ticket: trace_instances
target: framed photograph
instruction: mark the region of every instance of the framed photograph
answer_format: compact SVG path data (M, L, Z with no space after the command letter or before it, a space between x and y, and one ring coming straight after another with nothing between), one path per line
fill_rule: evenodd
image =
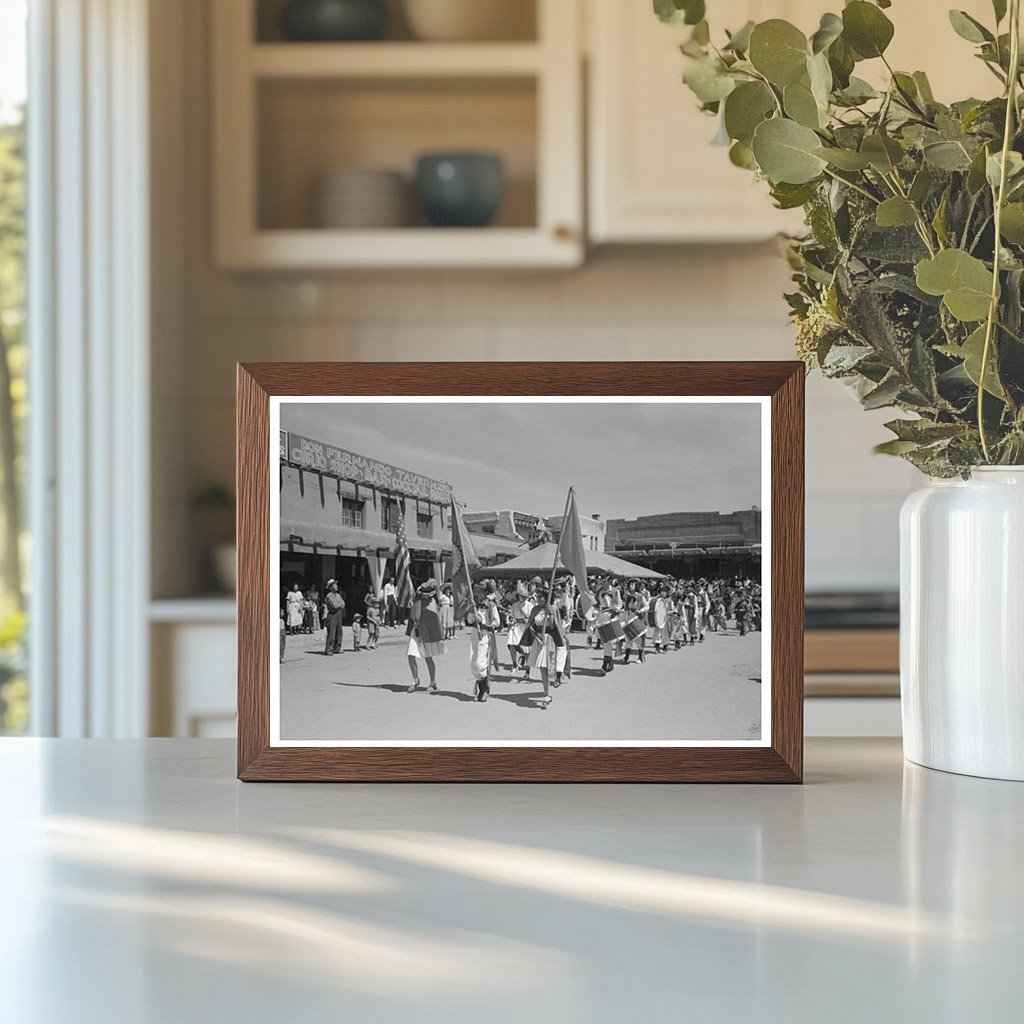
M803 511L803 365L797 362L523 363L248 364L238 367L238 775L245 781L800 782L802 777Z

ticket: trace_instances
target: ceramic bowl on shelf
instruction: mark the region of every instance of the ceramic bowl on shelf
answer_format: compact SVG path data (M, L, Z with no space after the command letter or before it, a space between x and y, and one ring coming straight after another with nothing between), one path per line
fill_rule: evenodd
M404 11L410 28L415 37L424 41L477 41L522 40L535 38L535 0L404 0Z
M320 178L316 198L316 222L318 227L340 229L361 229L365 230L402 227L406 222L409 189L406 177L398 172L359 167L341 167L326 171Z
M281 26L286 39L293 41L327 42L346 41L366 41L382 39L387 28L388 12L387 0L289 0L281 12Z
M428 220L433 226L454 227L481 227L491 222L500 208L505 189L503 163L501 158L494 154L481 152L447 152L422 155L417 161L416 188L419 201Z

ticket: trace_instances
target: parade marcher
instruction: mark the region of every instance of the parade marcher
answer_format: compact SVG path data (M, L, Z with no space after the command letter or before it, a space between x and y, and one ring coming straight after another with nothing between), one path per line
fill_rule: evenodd
M534 600L527 585L521 581L516 584L515 594L509 610L510 621L507 637L507 643L513 670L524 668L528 676L529 670L527 663L528 650L522 646L522 640L530 614L534 606Z
M305 596L301 591L298 583L293 583L291 589L286 596L287 627L289 632L293 634L297 633L304 628Z
M325 654L330 655L342 653L343 636L343 621L345 610L345 602L339 590L337 582L333 579L328 581L324 600L326 632Z
M711 619L712 603L708 587L702 580L702 584L698 592L698 600L700 604L701 618L701 624L698 636L698 642L703 643L706 638Z
M597 641L596 626L598 615L596 592L592 589L586 592L586 602L582 593L577 597L577 613L585 623L585 639L588 647L595 645Z
M663 585L657 594L653 596L648 608L648 635L653 645L655 655L664 653L668 645L668 605L669 591L667 585Z
M466 615L466 624L469 629L470 641L470 666L474 681L474 695L477 701L486 702L490 692L489 682L491 659L490 647L493 635L490 630L481 625L481 619L489 613L484 602L477 602L475 607L470 609Z
M740 636L745 636L748 630L749 623L748 619L750 608L748 600L745 591L740 590L734 603L734 611L737 628Z
M726 607L724 599L720 591L717 596L713 599L711 617L712 629L718 632L723 632L727 629L726 612Z
M561 619L563 630L566 640L566 658L564 672L564 680L568 681L572 674L572 660L571 633L576 599L575 595L574 578L570 575L562 578L555 590L555 604L556 610Z
M619 617L621 606L621 596L613 586L606 584L597 594L598 605L597 635L603 650L602 672L606 674L614 669L614 655L619 642L625 638L625 632ZM615 605L618 598L618 607Z
M627 664L633 651L637 653L639 663L645 663L645 647L647 628L647 616L649 604L649 595L644 587L634 585L630 590L626 600L627 610L627 616L623 626L626 632L626 649L623 664Z
M687 585L685 589L676 594L676 611L679 620L677 629L673 631L673 638L677 650L684 644L690 646L694 645L695 635L696 600L691 586Z
M430 680L429 689L431 693L437 692L435 658L445 653L437 597L437 584L432 580L419 585L405 631L409 639L407 658L413 681L407 692L415 692L419 687L418 659L422 658L426 663Z
M455 633L454 624L454 601L452 591L452 583L447 582L441 587L438 599L442 632L445 640L452 639Z
M486 614L481 619L480 626L491 631L490 651L492 664L495 669L500 671L501 667L498 651L497 631L501 626L500 598L495 580L484 580L483 585L483 594Z
M545 706L551 702L550 686L558 687L562 683L567 654L567 639L563 626L561 617L554 605L539 604L532 610L528 633L532 641L529 659L530 666L539 668L543 694L540 700Z

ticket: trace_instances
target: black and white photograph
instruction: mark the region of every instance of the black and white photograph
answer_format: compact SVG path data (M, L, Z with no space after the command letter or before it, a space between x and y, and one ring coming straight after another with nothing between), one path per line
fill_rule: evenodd
M763 398L369 399L274 399L270 422L280 444L272 451L271 544L271 734L274 745L764 746L770 737L769 563L770 486L765 451L769 428L769 406Z

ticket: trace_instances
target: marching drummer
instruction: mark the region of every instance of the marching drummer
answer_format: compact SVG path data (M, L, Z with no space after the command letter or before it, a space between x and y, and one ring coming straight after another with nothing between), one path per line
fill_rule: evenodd
M597 592L600 586L599 581L595 580L591 588L586 593L586 601L582 592L577 599L577 613L585 624L586 642L588 647L597 645L596 626L598 616L597 599Z
M598 593L597 635L603 650L602 672L606 674L614 669L614 653L619 642L625 638L625 632L619 614L621 607L621 593L608 582Z
M668 611L669 589L667 585L662 585L658 592L652 597L648 607L648 634L654 646L654 653L661 654L667 649L668 641Z
M647 629L647 616L650 600L649 595L642 583L638 584L634 581L630 586L626 599L627 617L624 626L626 634L626 649L623 664L627 664L634 650L640 663L645 663L645 645Z

